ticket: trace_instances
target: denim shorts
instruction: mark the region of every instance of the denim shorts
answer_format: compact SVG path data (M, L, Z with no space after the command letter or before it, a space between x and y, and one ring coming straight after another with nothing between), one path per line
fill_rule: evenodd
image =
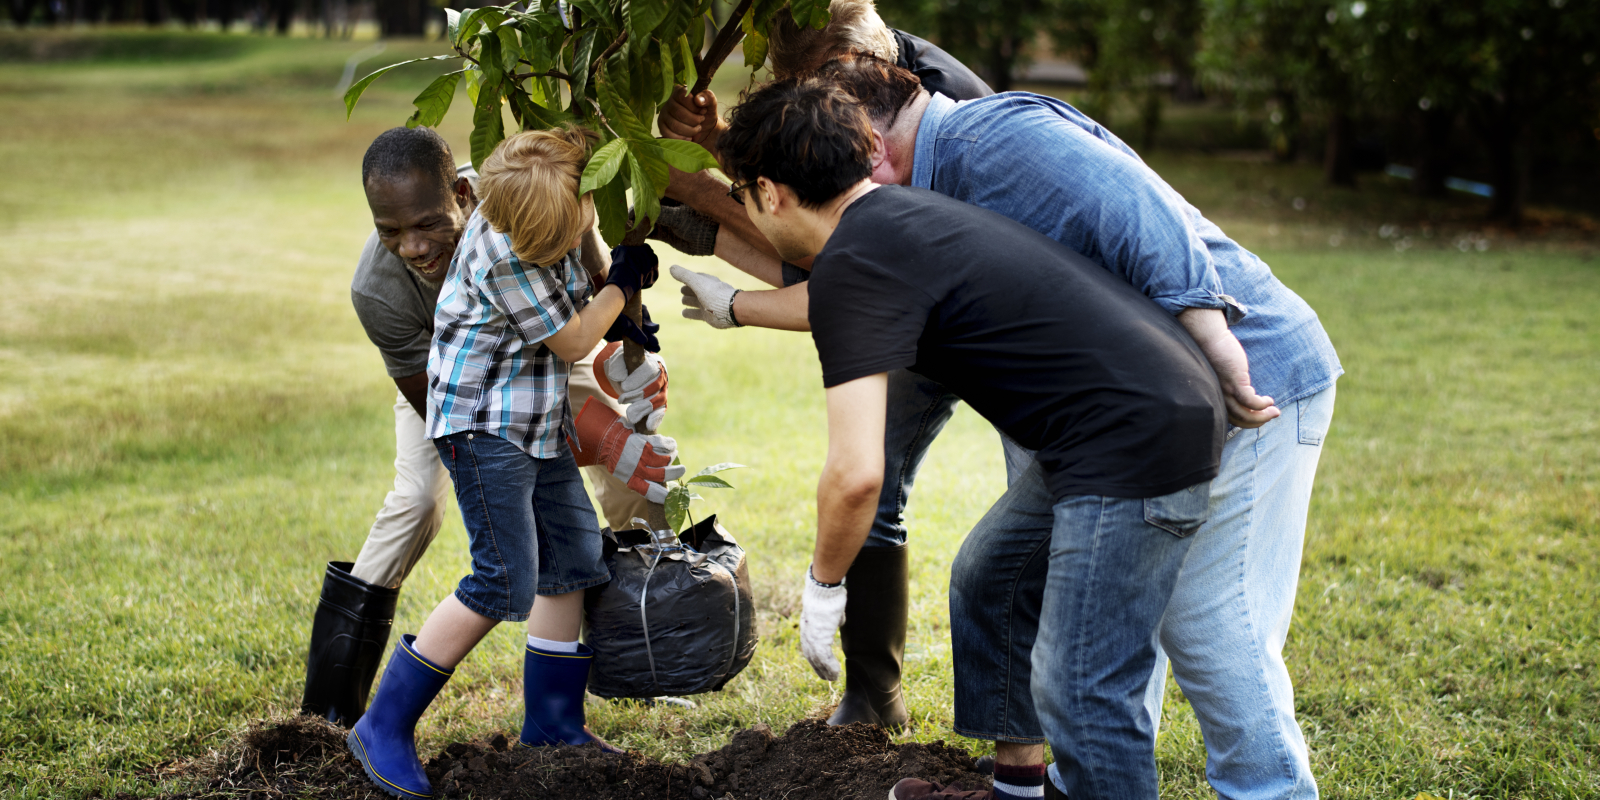
M452 479L468 536L473 572L460 581L454 596L472 611L495 620L518 622L527 620L536 595L564 594L608 582L610 576L603 562L601 529L571 452L564 444L558 457L547 459L534 458L504 439L482 432L461 432L432 440Z

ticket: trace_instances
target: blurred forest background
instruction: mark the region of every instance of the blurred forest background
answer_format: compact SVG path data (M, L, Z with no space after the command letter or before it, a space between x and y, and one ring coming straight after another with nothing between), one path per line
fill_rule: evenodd
M1051 84L1069 87L1071 100L1145 153L1157 147L1207 151L1266 150L1279 161L1317 160L1331 185L1354 186L1362 172L1381 172L1406 181L1425 198L1460 190L1489 198L1489 220L1514 229L1525 223L1530 202L1595 212L1600 202L1589 189L1600 168L1600 7L1594 0L1033 0L881 0L877 6L889 25L925 37L964 60L1000 91ZM336 37L439 36L445 4L430 0L2 0L8 4L11 25L32 29L107 25L198 28L242 33ZM0 53L0 60L50 58L52 49L74 50L84 42L41 36L28 53ZM1189 109L1210 109L1214 125L1182 125L1169 134L1162 122ZM467 7L467 0L448 0L453 8Z

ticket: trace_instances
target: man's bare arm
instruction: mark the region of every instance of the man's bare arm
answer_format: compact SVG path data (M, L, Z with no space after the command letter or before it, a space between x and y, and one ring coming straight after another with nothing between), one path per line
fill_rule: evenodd
M827 389L829 448L818 487L817 534L811 572L820 583L841 582L870 532L883 480L884 458L882 443L886 424L887 374L879 373Z
M426 420L426 415L428 387L428 377L425 371L412 375L393 379L401 393L421 418Z
M809 296L808 283L804 282L782 289L750 291L741 291L733 299L733 314L740 325L801 332L810 331L809 318Z
M600 286L604 283L610 263L609 252L605 245L596 228L592 228L584 234L580 254L580 262L591 277L593 285Z

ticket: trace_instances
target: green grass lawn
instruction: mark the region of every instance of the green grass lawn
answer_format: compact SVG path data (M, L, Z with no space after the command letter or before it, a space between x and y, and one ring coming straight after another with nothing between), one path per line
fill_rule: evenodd
M165 765L220 747L249 721L297 707L306 641L325 560L353 557L392 478L392 386L349 308L347 283L371 223L359 187L359 158L373 135L405 118L427 72L398 73L376 84L348 123L333 91L345 59L367 43L218 37L139 37L49 49L93 57L34 64L31 49L4 33L0 56L0 309L0 795L40 797L159 791ZM1596 394L1600 387L1600 260L1583 219L1540 238L1479 229L1474 198L1419 203L1379 179L1356 191L1322 188L1314 168L1156 153L1150 162L1317 308L1347 368L1312 510L1296 620L1287 653L1317 774L1328 798L1600 796L1600 637ZM675 284L648 291L674 373L673 410L667 426L691 467L730 459L750 465L709 502L749 550L764 642L748 670L693 711L592 704L589 719L602 736L655 756L674 759L722 745L733 730L763 721L780 728L837 700L799 656L794 623L814 526L814 483L826 448L818 366L808 337L757 330L719 331L677 318ZM1003 471L993 430L964 409L936 443L911 502L915 592L907 684L919 740L952 739L945 575L962 536L1003 488ZM504 625L475 652L421 726L424 750L520 724L520 632ZM412 631L468 567L465 535L455 514L402 593L397 631ZM1208 797L1198 726L1173 684L1158 751L1166 796ZM394 43L367 68L437 48ZM464 155L467 123L456 114L443 130ZM753 286L711 260L676 259Z

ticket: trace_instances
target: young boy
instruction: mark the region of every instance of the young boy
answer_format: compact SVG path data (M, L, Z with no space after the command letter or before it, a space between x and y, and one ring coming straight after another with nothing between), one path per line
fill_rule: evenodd
M415 723L466 655L499 621L527 622L522 745L598 742L585 727L583 699L592 651L578 642L584 589L607 582L597 518L584 490L573 448L589 463L601 463L641 494L659 495L683 467L669 467L677 446L671 438L633 433L624 418L600 404L587 404L574 425L566 400L569 365L592 351L634 293L653 284L657 262L648 246L616 248L607 276L589 276L576 258L580 236L594 224L592 200L576 193L594 135L578 128L520 133L504 141L484 163L480 183L484 200L469 220L440 295L429 365L428 432L453 480L473 556L472 572L433 611L418 634L401 636L369 710L348 735L348 746L378 787L400 798L430 797L431 789L415 750ZM658 359L652 358L621 383L658 386L658 405L664 405L665 378ZM576 429L572 447L563 434Z

